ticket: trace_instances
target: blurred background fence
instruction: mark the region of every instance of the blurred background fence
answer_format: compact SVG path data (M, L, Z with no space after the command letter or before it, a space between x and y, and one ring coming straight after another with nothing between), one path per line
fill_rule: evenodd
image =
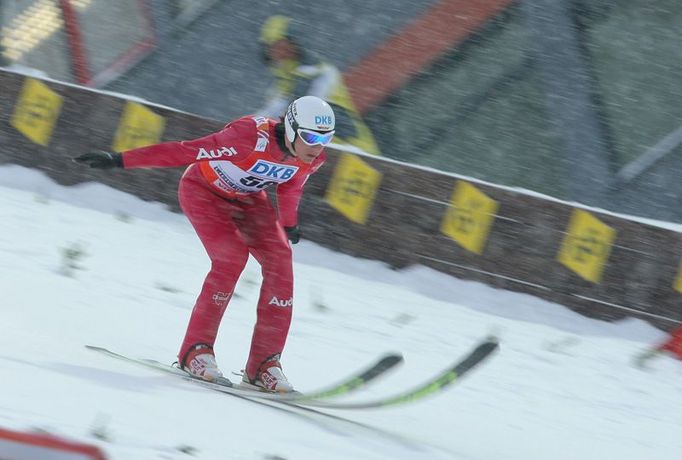
M130 0L1 0L2 64L11 70L0 74L0 160L42 168L65 184L73 184L92 177L147 198L174 204L174 193L167 189L169 172L151 171L136 175L95 176L65 166L64 159L95 147L119 150L156 141L197 137L261 106L272 80L258 43L261 25L270 14L285 14L298 19L297 43L340 67L357 108L373 132L384 157L429 167L429 171L374 158L331 155L330 165L312 182L302 210L312 239L353 254L379 258L397 267L420 263L463 277L552 299L589 314L611 319L629 313L666 328L681 321L680 232L652 227L596 211L582 214L569 205L477 181L521 188L607 210L682 223L682 33L682 3L676 0L500 0L362 1ZM191 116L156 105L151 108L99 93L51 83L50 79L121 93L199 116ZM39 80L19 77L17 72L41 76Z
M653 226L593 209L503 187L371 155L351 154L329 147L327 164L308 181L300 210L300 220L306 238L352 256L380 260L397 269L419 264L465 279L480 281L503 289L526 293L562 304L582 314L607 320L636 317L667 330L682 322L682 233L670 227ZM165 203L177 212L177 184L183 168L101 171L83 168L70 160L76 153L98 149L121 150L175 138L194 138L222 128L220 122L158 106L8 71L0 71L0 114L10 114L0 117L0 164L13 163L43 171L60 184L71 185L94 180L134 194L142 198Z
M271 79L258 46L259 29L268 15L280 13L297 18L301 25L296 37L303 47L337 65L345 75L350 90L385 156L506 185L526 188L556 197L653 218L682 222L682 159L682 3L677 0L474 0L315 1L177 0L4 0L0 1L3 55L5 63L39 69L53 78L138 96L150 101L219 120L227 120L260 107Z

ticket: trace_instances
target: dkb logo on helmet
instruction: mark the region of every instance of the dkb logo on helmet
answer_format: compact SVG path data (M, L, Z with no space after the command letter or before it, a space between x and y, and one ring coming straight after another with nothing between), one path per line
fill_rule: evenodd
M326 116L316 115L315 118L315 124L320 125L331 125L332 123L332 117L330 116Z

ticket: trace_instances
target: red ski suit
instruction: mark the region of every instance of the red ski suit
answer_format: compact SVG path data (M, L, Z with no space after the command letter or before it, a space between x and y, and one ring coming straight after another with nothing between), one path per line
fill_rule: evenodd
M291 321L293 302L293 278L291 249L284 228L297 225L297 210L305 182L324 162L324 152L309 165L283 152L276 141L275 126L278 122L271 118L247 116L233 121L220 131L195 140L163 143L123 152L124 168L173 167L189 165L179 184L179 202L202 242L211 261L211 267L195 305L178 356L181 361L192 346L201 343L213 347L221 320L250 253L261 265L263 279L257 310L257 316L246 371L250 377L254 377L262 361L283 351ZM279 216L264 190L275 184Z

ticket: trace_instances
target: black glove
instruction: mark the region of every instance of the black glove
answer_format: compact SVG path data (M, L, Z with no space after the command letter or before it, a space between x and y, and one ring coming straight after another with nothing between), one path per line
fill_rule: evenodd
M300 239L301 233L300 229L298 225L291 227L284 227L285 230L288 238L291 243L292 244L296 244L298 243Z
M92 168L101 169L122 168L123 164L122 155L119 153L114 153L103 151L96 151L94 152L86 153L77 157L73 158L74 162L90 166Z

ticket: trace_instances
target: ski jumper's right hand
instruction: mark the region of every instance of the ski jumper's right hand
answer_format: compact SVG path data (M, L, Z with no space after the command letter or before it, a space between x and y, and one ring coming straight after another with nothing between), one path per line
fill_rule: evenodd
M94 152L86 153L77 157L73 158L73 161L77 163L86 165L92 168L99 169L103 169L122 168L123 164L122 155L119 153L114 153L103 151L96 151Z

